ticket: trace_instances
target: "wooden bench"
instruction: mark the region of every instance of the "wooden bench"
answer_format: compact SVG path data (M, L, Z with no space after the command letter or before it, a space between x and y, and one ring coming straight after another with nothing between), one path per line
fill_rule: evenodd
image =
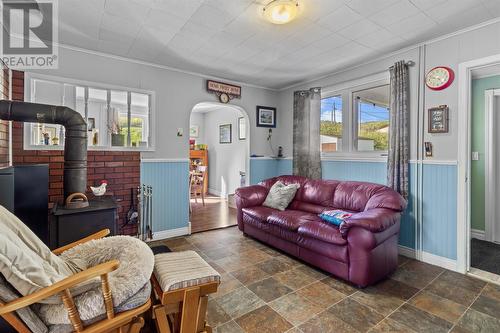
M209 265L194 251L163 253L155 255L155 268L152 280L155 303L152 308L152 315L157 327L158 332L163 333L211 333L212 329L206 322L206 316L208 300L208 295L216 292L220 283L220 274Z

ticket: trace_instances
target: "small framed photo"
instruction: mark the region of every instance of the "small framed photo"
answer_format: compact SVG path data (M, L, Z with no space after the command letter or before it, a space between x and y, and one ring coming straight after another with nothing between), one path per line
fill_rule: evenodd
M87 123L87 130L89 131L93 131L91 130L95 129L95 118L88 118Z
M189 131L190 137L194 138L198 138L199 136L199 126L197 125L194 125L190 126L190 133Z
M258 127L262 127L275 128L276 126L276 108L270 107L261 106L257 106L256 109L256 113L257 119L256 126Z
M442 105L440 106L428 109L428 133L449 133L449 109L447 105Z
M245 140L246 138L246 125L245 118L243 117L239 117L238 120L238 136L239 140Z
M219 126L219 143L222 144L228 144L232 143L232 125L230 124L224 124Z

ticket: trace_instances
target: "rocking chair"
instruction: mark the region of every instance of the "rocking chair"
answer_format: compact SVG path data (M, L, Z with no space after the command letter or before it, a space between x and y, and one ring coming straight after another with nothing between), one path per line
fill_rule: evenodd
M83 270L25 296L20 295L21 291L9 283L0 284L1 289L0 314L13 328L22 333L35 332L71 332L94 333L112 332L127 333L139 333L144 324L143 314L151 307L151 287L148 281L143 289L128 300L118 305L114 304L109 274L118 269L120 264L118 260L110 260ZM98 286L100 277L100 286L104 303L105 313L91 319L87 318L81 319L82 309L78 309L78 300L73 297L72 292L77 285L94 280L94 286ZM39 312L42 306L47 304L47 298L59 296L69 319L69 323L61 324L45 324ZM102 231L60 248L52 251L56 257L67 251L77 252L87 243L93 247L98 247L99 242L105 242L116 237L101 239L109 234L109 230ZM4 222L4 218L14 220L6 210L0 206L0 228ZM24 226L16 231L21 234L25 231ZM31 248L36 249L39 244L28 244ZM122 241L129 237L117 237ZM4 274L6 279L10 276ZM90 294L100 295L94 292Z

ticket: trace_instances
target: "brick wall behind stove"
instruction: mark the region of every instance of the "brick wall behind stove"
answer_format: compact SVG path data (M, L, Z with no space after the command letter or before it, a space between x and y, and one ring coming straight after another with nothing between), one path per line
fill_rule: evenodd
M132 226L123 227L126 221L126 216L131 203L130 198L130 188L136 189L140 183L140 152L92 151L88 151L88 185L99 185L100 181L104 179L108 180L107 193L113 195L117 201L118 205L118 233L125 234L132 234L136 232L136 228ZM43 150L23 150L23 123L17 122L13 122L13 159L14 165L37 164L49 164L49 206L52 207L55 202L62 202L63 198L63 164L64 160L63 151ZM13 99L24 101L24 73L13 71Z

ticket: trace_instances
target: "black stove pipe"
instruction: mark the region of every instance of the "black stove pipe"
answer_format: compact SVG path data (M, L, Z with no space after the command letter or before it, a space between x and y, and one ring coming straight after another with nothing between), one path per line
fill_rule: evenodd
M24 122L29 122L59 124L65 127L64 168L64 197L66 198L70 195L76 193L85 193L87 185L87 124L81 115L77 112L68 107L4 100L0 100L0 119Z

